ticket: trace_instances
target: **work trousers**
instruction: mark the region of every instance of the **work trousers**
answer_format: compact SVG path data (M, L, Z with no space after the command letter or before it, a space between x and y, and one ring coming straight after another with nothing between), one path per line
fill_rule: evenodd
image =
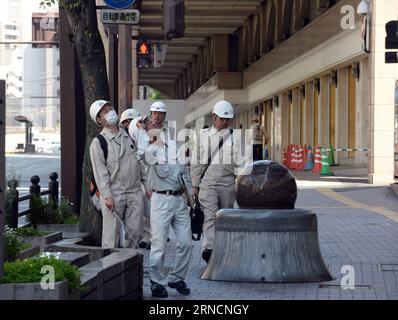
M142 240L148 244L151 243L151 239L150 222L150 212L151 208L150 201L145 195L144 200L144 211L143 230L143 238Z
M113 213L105 206L105 199L100 197L102 216L103 214L102 243L102 248L115 248L119 247L130 248L137 248L137 245L142 237L143 224L144 198L143 200L144 195L141 189L137 188L134 192L125 193L120 195L113 196L114 206ZM121 224L114 214L116 214L124 224L127 230L124 233L125 239L120 239L122 225Z
M151 200L151 247L149 263L150 263L150 280L166 286L168 282L175 282L185 279L187 274L192 252L192 237L190 225L190 219L187 206L182 196L176 196L153 193ZM168 234L170 225L176 234L177 246L177 253L174 259L175 263L172 269L167 275L164 269L165 253Z
M199 201L203 210L204 214L203 233L202 250L207 249L213 249L215 234L215 220L216 214L220 209L227 208L233 208L236 196L234 185L233 184L229 186L220 186L202 187L199 192Z

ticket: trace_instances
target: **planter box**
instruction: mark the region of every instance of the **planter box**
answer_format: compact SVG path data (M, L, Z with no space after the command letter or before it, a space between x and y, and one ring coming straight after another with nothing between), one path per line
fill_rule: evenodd
M0 300L72 300L76 299L76 296L69 293L69 288L67 280L62 281L55 283L55 288L46 290L42 289L40 283L27 283L5 284L0 284Z
M38 231L58 231L62 232L62 238L65 239L79 239L84 242L91 236L88 232L80 232L79 229L79 224L42 224L37 226Z
M39 231L57 231L68 232L72 232L74 233L79 232L79 224L40 224L36 226Z
M111 253L111 249L91 246L87 246L76 244L76 239L64 239L55 243L54 243L47 246L47 251L52 252L83 252L89 254L89 261L92 262L98 260Z
M89 257L88 253L72 252L63 253L61 252L43 252L39 255L42 256L52 256L56 257L60 260L62 260L70 263L70 264L75 266L79 268L89 263Z
M135 250L129 249L117 249L115 252L97 261L95 261L81 268L82 276L81 278L82 284L87 286L87 290L81 295L81 299L86 300L97 299L102 300L133 300L142 299L143 273L142 261L144 257Z
M17 255L17 259L21 259L21 260L32 257L40 253L40 246L38 246L36 245L19 252Z
M25 243L28 243L34 246L38 245L40 247L40 251L45 251L45 249L47 245L58 241L62 239L62 232L54 232L47 235L40 237L18 237L19 240Z

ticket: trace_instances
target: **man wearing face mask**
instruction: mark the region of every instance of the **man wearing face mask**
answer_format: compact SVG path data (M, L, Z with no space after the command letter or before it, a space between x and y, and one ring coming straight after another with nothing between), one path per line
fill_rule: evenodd
M90 146L90 154L94 177L100 194L101 211L103 216L102 245L103 248L115 248L120 246L128 248L136 248L142 234L143 212L144 208L143 197L143 193L141 187L141 182L146 184L146 174L144 168L138 159L134 150L134 145L126 131L118 127L118 115L108 101L102 100L97 100L90 106L90 116L93 121L103 128L100 134L94 138ZM120 231L122 227L120 220L124 223L126 229L125 239L120 239ZM106 143L107 149L107 156L101 145L101 140Z

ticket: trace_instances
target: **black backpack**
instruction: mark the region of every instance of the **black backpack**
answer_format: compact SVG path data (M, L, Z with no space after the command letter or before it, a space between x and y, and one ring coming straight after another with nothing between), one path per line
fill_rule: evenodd
M90 184L90 193L91 201L96 212L102 217L102 215L101 208L99 203L100 195L94 176L91 177ZM105 163L105 165L107 160L108 154L108 147L107 142L103 135L99 134L94 138L96 138L100 141L101 148L104 154Z

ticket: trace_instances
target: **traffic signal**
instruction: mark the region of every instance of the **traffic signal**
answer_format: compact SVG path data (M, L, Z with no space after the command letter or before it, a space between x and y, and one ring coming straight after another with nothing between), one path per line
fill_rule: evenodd
M388 49L398 49L398 21L389 21L386 25L386 32L387 36L385 40L385 48ZM386 52L385 55L385 62L388 63L398 63L398 52Z
M164 35L166 39L176 38L180 38L184 37L184 25L185 27L184 18L184 0L163 0L163 27Z
M137 68L152 68L152 60L153 62L152 55L152 49L151 44L149 41L145 40L139 40L137 43L137 48L136 46L137 54Z

